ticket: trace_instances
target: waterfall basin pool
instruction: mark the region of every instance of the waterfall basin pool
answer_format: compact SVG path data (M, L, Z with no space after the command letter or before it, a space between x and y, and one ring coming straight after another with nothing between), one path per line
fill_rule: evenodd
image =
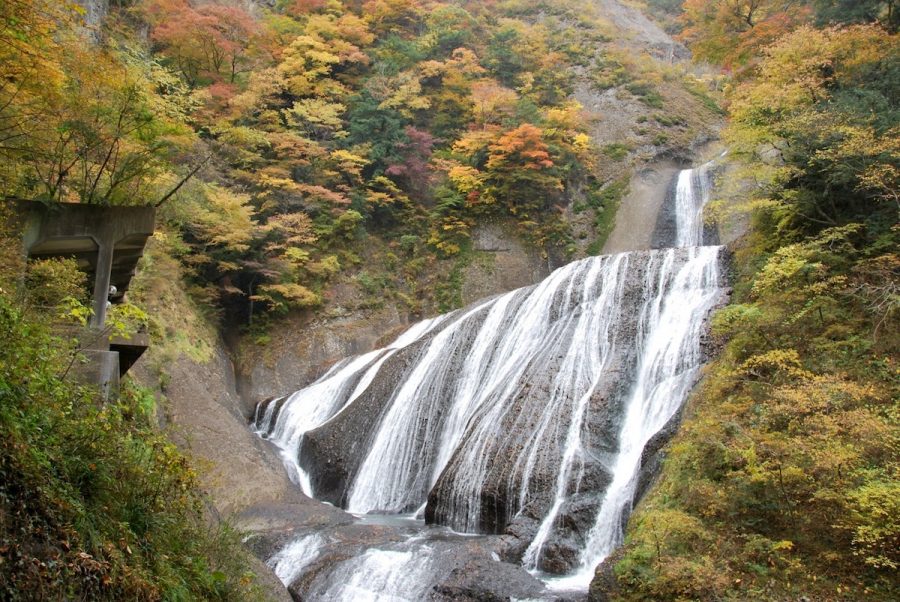
M255 548L265 547L275 551L268 556L267 564L298 599L328 602L415 602L422 600L508 599L518 601L578 601L587 599L587 583L578 579L529 572L518 562L504 560L503 556L515 547L511 536L458 533L447 527L430 525L414 514L349 514L349 522L304 530L303 526L285 538L284 534L256 535Z

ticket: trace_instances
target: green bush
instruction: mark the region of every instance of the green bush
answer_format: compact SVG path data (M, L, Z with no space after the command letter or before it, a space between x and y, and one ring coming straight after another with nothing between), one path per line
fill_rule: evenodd
M0 580L4 600L62 599L97 600L245 600L259 597L234 534L210 525L204 519L194 471L185 456L153 427L154 403L152 394L126 381L118 401L101 404L94 389L76 385L65 376L74 351L68 343L52 335L45 324L26 315L5 295L0 295L0 374Z

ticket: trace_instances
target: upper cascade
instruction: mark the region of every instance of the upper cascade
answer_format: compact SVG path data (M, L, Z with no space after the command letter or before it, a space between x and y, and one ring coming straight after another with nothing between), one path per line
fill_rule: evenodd
M710 165L679 173L676 188L677 248L587 258L562 267L539 283L415 325L388 347L340 363L309 387L257 409L256 430L281 448L287 468L306 493L358 513L410 514L467 533L509 533L518 541L507 554L558 587L586 588L597 564L620 543L624 522L648 477L657 434L671 424L694 383L703 360L701 343L708 314L725 296L719 268L721 247L703 245L702 209L709 197Z
M703 209L710 199L711 173L714 163L709 162L697 168L682 170L679 174L676 182L675 195L675 212L677 224L675 246L680 247L699 246L704 243L704 232Z
M652 236L651 248L685 247L718 244L718 232L715 226L704 222L703 210L710 199L713 176L718 168L717 160L713 160L693 169L684 169L676 174L668 190L666 197L657 217Z

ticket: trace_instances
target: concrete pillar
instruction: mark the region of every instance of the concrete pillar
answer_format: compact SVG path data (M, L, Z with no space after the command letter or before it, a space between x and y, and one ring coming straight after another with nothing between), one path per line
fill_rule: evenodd
M108 241L102 241L99 245L95 275L95 280L93 296L93 315L91 321L91 327L98 329L102 329L104 325L106 316L114 249L114 244Z

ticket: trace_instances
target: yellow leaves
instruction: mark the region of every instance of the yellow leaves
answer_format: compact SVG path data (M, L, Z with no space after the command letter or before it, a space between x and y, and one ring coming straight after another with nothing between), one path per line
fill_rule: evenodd
M333 69L339 65L349 65L366 62L366 58L356 46L339 39L324 40L316 35L300 35L284 50L282 62L278 65L277 70L288 92L299 97L325 97L335 100L347 94L347 87L332 77Z
M368 0L362 7L367 21L376 32L382 33L406 29L411 29L414 24L424 17L425 11L418 0Z
M755 304L731 304L721 309L714 314L712 321L712 332L717 336L723 337L753 328L761 319L763 315L762 309Z
M412 202L399 187L391 180L385 176L377 176L369 181L366 196L367 202L372 205L378 207L384 207L396 205L408 205Z
M815 377L812 373L803 368L803 364L798 352L793 349L775 349L752 356L743 362L737 369L737 374L763 378L770 377L776 374L782 374L794 378L806 379Z
M467 76L475 76L485 74L487 71L480 64L478 56L471 50L467 48L457 48L452 52L451 57L446 63L447 68L461 73Z
M450 58L444 61L431 60L420 62L416 66L419 76L423 78L445 77L453 74L462 75L468 78L474 78L482 75L487 72L480 64L477 55L468 48L457 48L452 53Z
M572 145L575 150L580 153L585 153L591 150L591 139L589 135L583 132L579 132L573 137L572 141Z
M741 85L733 96L730 109L736 130L743 130L745 136L771 142L774 133L795 130L813 132L822 127L822 117L811 114L814 107L830 98L834 90L860 87L859 76L868 72L863 66L876 64L880 61L890 60L895 51L895 43L888 34L878 27L866 26L853 26L840 29L818 29L802 27L784 37L767 49L760 68L760 76Z
M562 106L552 107L545 111L545 117L548 127L566 130L575 130L579 128L583 122L580 114L583 108L579 102L575 101Z
M284 251L283 257L295 266L299 267L307 263L311 257L309 252L296 247L290 247Z
M772 406L775 409L779 408L795 417L818 416L831 413L850 411L862 407L879 398L879 392L871 384L855 382L835 375L812 375L800 382L780 386L771 392Z
M900 566L900 513L900 481L894 473L858 488L851 493L850 499L852 510L852 516L842 521L842 526L852 531L854 554L862 557L865 563L872 567L896 571Z
M882 133L878 132L871 126L841 124L834 128L834 135L840 139L839 143L817 150L814 156L816 160L830 162L836 171L844 171L850 179L855 176L858 180L857 189L862 193L868 193L882 200L900 202L900 157L900 127L894 127Z
M483 174L473 167L465 165L457 165L450 168L448 175L449 178L460 192L467 194L473 191L477 191L481 189L484 182L484 178Z
M766 58L760 70L761 78L773 86L770 90L774 92L781 92L775 100L776 104L781 100L790 105L816 102L825 93L825 89L834 73L835 46L833 33L829 30L820 30L805 26L799 28L765 50Z
M379 191L369 190L366 194L366 200L370 205L378 207L384 207L392 205L394 201L393 197L389 194Z
M319 98L305 98L295 102L290 110L286 112L288 124L301 130L314 137L337 136L341 133L343 124L342 117L347 108L342 104Z
M370 163L369 159L344 149L338 149L330 152L330 157L337 165L339 169L345 176L349 176L352 180L357 180L361 177L362 169Z
M309 264L306 269L311 274L315 276L326 278L326 279L336 274L340 271L341 267L339 260L335 255L330 255L317 262Z
M307 19L305 29L308 35L327 40L333 44L340 42L358 47L368 46L374 41L375 37L369 30L365 21L351 12L346 12L340 16L320 14L310 15Z
M506 88L493 80L483 80L472 84L471 98L474 104L477 124L499 124L503 118L513 113L518 97L515 91Z
M218 129L219 140L223 143L249 150L254 150L270 148L270 143L265 133L246 126L225 126Z
M266 284L259 286L257 294L251 296L253 300L271 303L276 310L286 311L290 306L302 308L315 307L321 303L320 297L308 288L296 283L283 283L281 284Z
M312 245L317 240L312 221L308 214L301 212L280 214L270 217L263 228L263 231L277 234L281 241L280 246Z
M467 157L473 156L477 153L484 151L487 147L497 139L500 131L496 126L491 126L486 128L466 131L453 145L452 148L453 152L461 154Z
M285 192L294 192L299 191L299 185L286 174L279 173L278 171L269 169L259 171L255 179L257 184L261 189L269 191L274 190Z
M429 233L428 244L434 247L445 257L450 257L458 254L461 250L461 242L469 236L471 226L468 222L454 217L448 216L433 225Z
M383 99L379 105L381 109L390 108L397 109L403 116L412 117L412 111L428 109L432 104L427 97L422 95L422 87L418 76L412 71L405 71L393 77L374 77L367 85L375 98Z
M758 296L786 289L794 284L793 280L800 273L818 272L822 270L822 264L811 261L812 251L806 245L794 244L782 247L770 258L755 279L753 286L753 293Z
M255 223L252 218L253 214L253 209L249 202L249 195L236 193L230 189L209 184L205 193L206 205L198 208L193 221L194 226L198 228L202 236L212 244L226 246L237 252L243 252L249 249L249 243L252 239L255 231Z

